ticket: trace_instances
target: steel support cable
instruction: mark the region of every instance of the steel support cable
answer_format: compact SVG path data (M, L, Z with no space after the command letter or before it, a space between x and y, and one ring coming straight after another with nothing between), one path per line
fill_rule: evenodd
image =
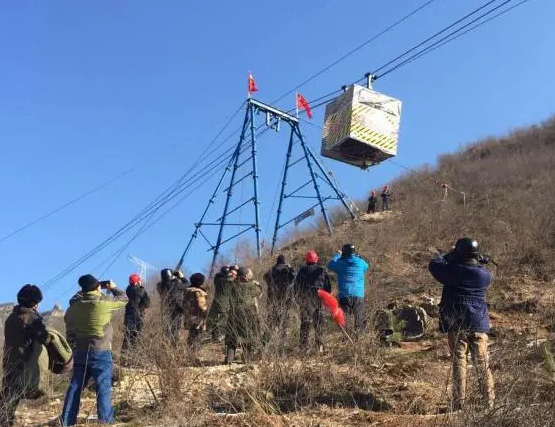
M124 178L137 170L141 167L153 160L153 157L146 160L92 189L80 195L75 197L67 202L20 227L1 237L0 238L0 243L21 232L67 208L93 194ZM193 169L211 147L215 144L217 140L222 134L245 104L244 101L237 110L232 115L226 123L220 130L197 160L193 165ZM173 145L154 157L156 158L160 157L167 153L175 145Z
M201 187L218 172L222 170L220 169L213 171L208 178L204 179L194 188L188 193L187 193L155 219L151 221L149 220L153 218L153 214L147 221L135 235L115 252L110 255L99 264L91 270L94 272L106 263L111 262L100 275L102 278L128 247L141 235L170 213ZM57 300L71 290L75 285L73 284L64 290L60 295L54 299Z
M202 174L194 179L190 182L172 191L172 198L168 200L166 196L157 207L155 207L153 212L147 211L136 221L131 221L107 239L76 261L65 270L45 283L44 289L49 289L55 283L61 280L90 258L98 253L146 218L150 219L160 208L195 183L202 180L207 172L203 172L218 159L215 159L201 171ZM133 240L157 222L173 208L171 208L160 217L140 231ZM223 166L228 159L230 161L234 155L230 154L220 161L219 166ZM182 202L194 192L194 190L178 201L174 208ZM232 147L227 152L234 150L236 148ZM209 172L215 169L213 168L207 171ZM206 182L202 181L201 185ZM246 152L243 149L242 153ZM106 262L105 260L101 265ZM214 173L218 171L217 169Z
M85 254L60 273L45 282L43 289L47 290L54 284L73 271L84 262L99 252L133 227L144 220L153 210L157 210L162 206L186 189L187 180L185 182L174 188L172 188L170 192L164 192L162 197L158 197L157 201L150 204L132 219L125 224L94 248ZM204 169L210 168L218 159L206 165ZM231 157L231 154L219 163L222 164ZM198 181L204 175L199 175L194 182Z
M305 85L326 72L336 65L348 58L366 46L392 30L436 1L437 0L427 0L425 3L406 14L396 21L387 27L345 54L340 57L293 88L272 102L272 104L275 104Z
M172 145L157 155L154 159L150 158L142 162L97 186L86 192L79 195L46 213L38 217L24 225L0 237L0 243L19 233L24 231L36 224L44 220L69 207L87 197L102 190L112 184L133 173L146 164L164 155L172 149L176 145Z
M371 73L372 75L376 75L383 69L396 62L415 50L429 42L447 31L461 23L470 17L476 14L490 5L494 3L499 0L489 0L489 1L462 17L446 27L437 32L423 41L414 46L386 63L372 72Z
M491 0L472 11L463 17L431 36L422 42L414 46L395 58L389 61L369 74L375 74L380 70L390 65L417 49L428 42L452 28L458 24L464 21L498 0ZM309 101L313 110L328 103L331 99L326 100L327 98L334 97L343 91L340 89L331 92ZM366 77L359 79L347 86L365 81ZM287 112L296 111L292 109ZM411 60L417 59L416 57Z
M449 39L443 41L439 44L435 43L433 47L429 47L424 51L403 62L403 66L409 63L419 59L424 56L444 46L449 43L454 41L467 34L473 31L495 19L500 17L513 10L527 3L532 0L521 0L520 2L510 7L499 12L485 20L474 25L467 29L461 33L454 35L453 33ZM397 69L401 67L396 67Z
M442 43L447 43L454 40L458 35L462 35L462 31L467 29L470 31L469 27L474 25L473 29L478 28L481 24L473 25L477 22L515 0L505 0L505 1L462 26L453 31L421 50L385 71L381 74L377 75L375 79L381 78L417 59L422 57L431 52L442 45ZM489 21L488 19L484 23Z
M145 208L130 221L86 254L76 261L63 271L46 282L44 286L45 290L50 288L54 284L76 269L80 265L101 251L139 223L149 216L152 208L156 211L168 202L168 198L172 198L184 191L190 184L183 188L187 182L183 183L183 176L152 203ZM219 159L215 159L207 165L200 172L213 165ZM232 154L228 154L219 164L223 164L226 160L231 159ZM232 152L236 148L233 146L219 156ZM204 177L202 175L194 180L193 183ZM225 139L229 139L235 134L233 133ZM262 135L265 131L264 129L261 133ZM258 129L263 126L261 124ZM189 169L188 173L193 169Z

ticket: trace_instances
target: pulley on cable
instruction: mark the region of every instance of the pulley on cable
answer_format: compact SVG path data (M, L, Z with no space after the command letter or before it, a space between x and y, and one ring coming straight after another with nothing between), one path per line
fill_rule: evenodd
M372 89L373 75L367 74L367 87L355 84L343 88L345 92L335 99L326 106L321 151L323 156L365 169L371 166L378 164L387 159L396 156L402 102Z

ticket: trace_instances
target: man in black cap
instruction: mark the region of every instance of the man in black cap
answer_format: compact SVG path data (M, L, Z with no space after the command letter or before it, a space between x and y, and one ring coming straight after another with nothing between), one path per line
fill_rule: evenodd
M295 276L295 271L290 265L286 263L284 255L279 255L274 266L263 276L267 284L267 299L268 327L269 331L273 332L277 329L281 329L281 336L283 341L286 335L289 308L292 302L292 294L291 290Z
M111 348L113 332L110 322L113 313L125 307L128 301L126 294L117 288L115 283L108 281L101 282L92 275L88 274L80 277L78 282L82 290L73 296L65 316L66 330L66 335L74 350L74 368L72 380L66 394L61 420L62 426L71 426L76 424L80 403L82 390L87 384L88 380L92 377L96 385L98 422L104 424L110 424L113 420L113 409L111 403L111 387L113 364ZM106 289L112 296L104 294L101 289Z
M48 344L49 335L41 317L37 311L39 304L43 298L41 291L36 285L28 284L21 288L17 295L18 305L14 306L13 310L6 320L4 331L5 337L3 359L3 375L2 388L0 396L0 427L10 427L14 425L16 409L19 403L25 396L33 391L26 388L23 377L26 363L31 353L35 342L44 345Z
M440 331L448 334L448 340L452 361L453 391L453 409L458 410L464 407L466 396L467 357L470 352L477 377L479 387L486 404L491 407L495 401L494 382L489 363L488 346L488 334L490 330L490 322L486 299L486 293L492 279L491 273L485 266L491 259L480 254L478 242L468 237L463 237L457 241L454 248L447 254L439 254L429 262L429 269L433 277L443 285L441 301L439 307Z

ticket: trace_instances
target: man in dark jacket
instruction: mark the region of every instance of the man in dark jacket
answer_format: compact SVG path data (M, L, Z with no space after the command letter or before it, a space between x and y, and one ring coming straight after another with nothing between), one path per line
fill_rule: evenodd
M353 316L355 331L358 333L364 329L366 320L365 305L365 274L369 267L368 263L357 254L354 245L350 244L346 244L336 254L328 264L328 268L337 274L338 278L339 298L339 305L345 313Z
M376 211L377 206L378 202L378 199L376 195L376 191L372 190L371 193L370 198L369 196L368 203L367 212L368 214L377 212Z
M161 271L161 282L158 283L157 287L161 297L161 309L163 317L164 332L166 337L173 346L178 345L180 332L184 323L184 312L185 296L188 285L188 281L180 270L174 272L168 268Z
M136 274L129 275L129 284L125 291L128 298L128 302L125 308L124 327L124 340L122 346L122 352L126 357L135 347L144 324L144 312L150 305L150 299L148 293L142 285L140 276Z
M486 291L491 281L491 273L481 264L486 264L489 260L479 254L477 242L469 238L463 238L458 240L453 250L445 255L440 254L430 261L429 269L434 278L443 285L440 307L440 330L447 333L453 365L453 409L462 409L466 395L466 381L467 355L470 351L475 366L481 391L487 400L488 405L493 405L495 399L493 378L490 370L487 350L488 334L490 328L488 311L486 303Z
M387 184L383 189L381 194L382 206L382 211L389 210L390 210L390 201L391 193L390 188Z
M42 300L42 293L36 285L27 284L21 288L17 295L18 305L14 306L13 310L6 320L4 331L5 336L3 358L3 378L0 399L0 427L10 427L14 425L16 409L21 400L29 393L33 391L26 388L23 377L24 366L31 354L34 342L44 345L48 344L49 335L41 317L37 311L38 305Z
M303 351L307 349L310 328L311 324L314 328L315 344L319 352L323 352L323 338L322 334L323 316L322 304L317 291L321 289L329 293L331 292L331 283L329 275L323 267L318 265L318 254L314 251L309 251L305 257L306 264L300 268L295 280L295 294L300 310L300 317L301 321L300 330L300 347Z
M288 320L289 307L291 303L291 289L295 276L295 272L291 266L286 263L284 255L278 255L276 264L263 276L267 284L267 295L268 327L271 332L281 327L282 336L285 337L287 318Z

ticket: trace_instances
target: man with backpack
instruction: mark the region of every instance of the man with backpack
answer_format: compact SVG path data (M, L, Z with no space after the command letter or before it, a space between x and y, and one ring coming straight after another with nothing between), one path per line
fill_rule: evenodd
M331 281L329 275L323 267L318 265L319 257L315 251L309 251L305 257L306 264L300 268L295 280L294 289L298 304L300 308L300 349L305 352L308 346L308 342L310 327L314 328L315 346L319 352L323 352L323 332L322 334L323 316L322 304L317 291L321 289L329 293L331 292Z
M354 244L345 244L336 254L328 264L328 268L337 274L338 279L339 297L339 305L345 313L353 316L355 330L358 334L364 329L366 320L365 307L365 274L369 267L368 263L357 254Z
M267 299L268 325L270 332L280 328L282 332L282 336L285 336L289 309L291 302L291 289L295 276L295 272L291 266L286 263L284 255L278 255L276 264L263 276L267 284Z
M22 399L32 392L25 380L25 374L26 364L29 360L34 344L46 345L50 338L42 319L37 310L39 304L43 298L42 293L36 285L27 284L21 288L17 295L18 304L14 306L12 313L6 319L4 331L3 374L0 398L0 427L10 427L14 425L16 409Z
M141 283L141 277L137 274L133 274L129 276L129 284L126 290L126 294L128 298L128 302L125 308L124 327L124 338L122 346L122 354L126 357L135 347L144 324L144 312L150 305L150 298L147 292Z

